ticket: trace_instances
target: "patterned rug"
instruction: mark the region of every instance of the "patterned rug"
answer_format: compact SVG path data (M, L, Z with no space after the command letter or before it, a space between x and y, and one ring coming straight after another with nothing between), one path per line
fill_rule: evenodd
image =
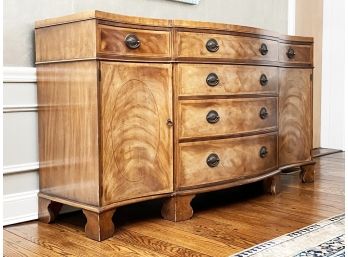
M252 247L236 254L232 255L234 257L345 257L345 239L344 241L345 233L345 214L341 214L330 218L326 219L319 222L290 233L271 240Z

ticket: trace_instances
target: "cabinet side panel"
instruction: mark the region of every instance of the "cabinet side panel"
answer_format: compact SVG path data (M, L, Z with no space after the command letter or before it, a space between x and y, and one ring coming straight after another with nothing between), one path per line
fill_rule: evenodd
M40 191L52 195L94 205L99 205L99 195L98 135L97 81L97 67L95 61L82 61L84 62L63 63L39 65L37 68L38 82L39 126L40 170Z
M36 62L46 62L63 60L80 59L92 58L96 56L96 20L86 20L88 21L83 21L41 28L35 30L36 58Z
M279 70L280 74L279 101L279 165L282 166L305 161L311 159L312 137L312 85L310 77L312 73L312 69L301 69L285 68Z

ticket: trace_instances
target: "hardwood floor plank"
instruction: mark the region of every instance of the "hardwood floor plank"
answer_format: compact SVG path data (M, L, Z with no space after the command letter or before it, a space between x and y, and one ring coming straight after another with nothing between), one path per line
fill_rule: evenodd
M8 228L12 233L16 233L21 236L44 247L51 249L54 252L56 252L65 256L70 254L72 256L155 256L153 257L163 256L151 251L151 250L134 247L130 244L126 244L114 238L111 240L106 240L100 243L87 238L81 229L75 230L68 229L64 227L53 224L32 223L31 226L27 226L24 228L19 226ZM61 252L59 246L66 246L71 252ZM34 231L33 235L29 231ZM55 236L59 234L59 237Z
M60 255L55 253L43 247L31 242L12 233L8 231L4 230L3 232L4 242L4 256L7 257L34 256L32 257L38 256L40 257L44 256L49 257L62 256Z
M210 256L178 245L176 245L151 237L145 236L133 231L124 230L124 232L116 235L117 238L125 243L137 246L138 247L147 248L160 254L168 256L174 256L181 257L179 256L196 257L203 257Z
M170 221L164 221L160 220L157 222L145 222L138 224L131 224L127 225L126 229L132 231L145 235L157 238L161 238L165 241L170 243L179 245L186 248L212 256L228 256L231 252L235 252L241 250L241 248L236 246L229 246L220 241L210 239L206 236L201 236L190 233L180 229L180 224L184 222L174 223ZM169 226L163 226L163 222L169 224Z
M128 230L124 228L118 228L116 233L113 238L102 242L99 244L109 245L113 245L120 246L129 247L142 250L145 252L150 250L161 256L209 256L183 247L178 245L168 243L162 240L159 240L153 237L145 236L136 232ZM83 237L85 236L83 231L81 225L76 225L63 221L56 225L61 226L65 229L76 234L78 234ZM145 256L149 256L149 254Z

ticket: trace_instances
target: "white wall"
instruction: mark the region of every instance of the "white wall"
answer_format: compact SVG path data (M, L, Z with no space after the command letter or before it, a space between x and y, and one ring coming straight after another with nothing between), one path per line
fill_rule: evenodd
M324 147L345 150L344 107L344 78L345 74L344 61L347 42L344 41L345 25L344 14L345 16L345 0L324 0L323 17L323 33L322 66L322 88L321 111L321 147Z

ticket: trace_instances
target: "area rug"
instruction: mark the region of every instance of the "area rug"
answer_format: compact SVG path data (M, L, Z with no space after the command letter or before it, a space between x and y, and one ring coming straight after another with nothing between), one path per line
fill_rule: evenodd
M345 214L341 214L311 225L290 233L252 247L236 254L232 255L234 257L345 257L345 239L344 241L345 233Z

